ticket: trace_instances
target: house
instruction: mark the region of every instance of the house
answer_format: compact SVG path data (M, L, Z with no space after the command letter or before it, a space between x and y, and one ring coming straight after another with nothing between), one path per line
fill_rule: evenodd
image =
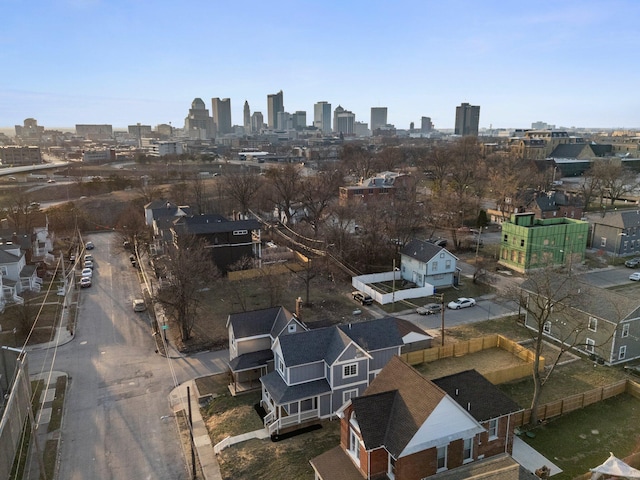
M19 245L9 242L0 244L0 273L2 276L2 285L3 297L5 301L23 303L23 299L18 295L26 290L33 291L40 291L41 280L37 275L35 265L27 265L25 253L21 249Z
M535 192L525 211L533 212L536 218L544 219L549 218L564 217L578 219L583 218L583 207L579 196L577 195L562 191L550 191L546 192Z
M415 187L415 178L407 174L387 171L388 172L382 172L373 177L366 179L361 179L358 185L342 186L339 189L339 204L346 205L353 202L365 203L376 200L386 200L396 195L400 190L405 189L413 190Z
M176 217L186 216L191 214L191 209L187 206L178 206L167 200L159 199L148 203L144 207L146 225L152 227L155 235L160 235L158 224L162 219L169 219L173 220Z
M612 213L607 213L603 216L592 216L591 221L591 229L590 244L591 248L597 249L612 255L615 257L636 256L640 255L640 208L636 209L624 211L616 211Z
M210 249L215 264L223 272L227 272L231 265L245 258L256 259L261 257L261 223L255 219L239 220L229 220L219 214L206 214L191 216L181 216L173 220L170 229L174 245L179 245L179 236L194 236L203 240L206 244L205 248Z
M543 335L552 340L570 346L578 353L584 354L607 365L619 364L640 358L640 300L620 294L608 289L600 288L574 280L570 282L549 278L549 288L540 289L536 287L536 283L530 279L521 284L521 289L526 293L528 309L525 313L525 326L535 331L539 329L538 322L530 310L545 307L553 309L543 327ZM555 298L547 298L553 292Z
M496 456L491 470L507 469L512 472L517 468L505 454L510 453L513 437L513 422L509 423L510 416L522 410L495 387L472 373L467 372L442 379L442 384L456 395L457 400L436 383L427 379L398 357L393 357L361 396L349 399L338 411L341 424L340 445L310 461L315 473L315 480L354 480L371 479L418 480L448 471L452 478L469 478L475 464L487 467L488 459ZM465 400L474 406L464 405ZM455 475L457 469L464 473Z
M273 345L274 370L260 378L262 385L261 405L266 413L264 420L270 434L278 434L284 429L295 428L304 423L332 417L345 401L362 394L373 379L394 355L400 355L404 342L395 318L386 317L374 320L311 330L277 337Z
M273 354L272 347L276 338L283 335L296 333L307 330L306 326L284 307L273 307L251 311L229 314L226 325L228 330L229 348L229 365L232 377L232 392L245 391L260 386L259 378L273 370Z
M562 217L558 218L536 219L534 212L512 214L510 220L502 223L502 240L500 246L500 257L498 263L517 272L524 273L533 269L545 267L552 265L566 265L570 270L572 265L577 265L583 261L588 237L589 223L581 220Z
M459 275L456 265L457 257L444 248L424 240L413 239L404 246L400 252L401 256L401 278L420 287L427 285L432 285L435 287L444 287L457 284L457 279Z

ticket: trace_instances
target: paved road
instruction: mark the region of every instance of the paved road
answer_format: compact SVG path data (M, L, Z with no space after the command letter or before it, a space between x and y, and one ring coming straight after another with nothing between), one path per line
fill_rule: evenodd
M225 352L209 352L190 358L167 359L156 354L147 315L133 313L131 299L141 296L137 274L122 251L117 234L107 233L90 237L96 246L93 252L96 264L92 288L83 290L80 296L79 317L75 337L71 342L58 348L52 369L69 374L69 386L66 398L58 478L67 480L94 479L184 479L188 476L175 422L160 419L172 415L167 396L173 387L188 379L218 371L224 371ZM54 352L41 350L29 353L30 373L37 373L45 366L49 368Z

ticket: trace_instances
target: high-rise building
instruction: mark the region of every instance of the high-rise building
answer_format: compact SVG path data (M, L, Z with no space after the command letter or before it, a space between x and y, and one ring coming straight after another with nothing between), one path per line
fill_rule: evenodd
M473 106L467 103L462 103L461 105L456 107L455 134L463 136L478 136L480 106Z
M251 132L254 133L260 133L264 127L264 122L263 115L261 112L257 111L252 114L251 119Z
M283 95L282 89L276 94L270 94L267 96L268 118L268 127L271 129L277 129L281 128L277 122L277 116L278 112L284 112Z
M313 126L325 134L330 134L332 130L331 129L331 104L325 101L319 101L314 106L314 121Z
M212 113L215 130L216 128L216 133L222 135L232 133L231 108L230 98L221 99L219 98L212 98Z
M293 128L292 115L288 112L283 111L277 113L276 120L277 130L292 130Z
M192 103L188 115L185 119L185 133L192 139L211 139L214 135L213 119L209 116L209 112L201 98L195 98Z
M341 133L345 135L353 135L355 132L355 115L353 112L346 110L339 105L334 111L333 126L333 130L337 133Z
M245 129L245 132L249 132L251 128L251 119L250 108L248 103L249 102L245 100L243 111L243 125Z
M293 129L298 130L302 130L306 128L306 111L296 111L292 116Z
M372 133L375 135L377 130L387 125L387 107L371 107L371 120L370 124Z
M421 120L421 133L428 133L432 131L433 129L433 124L430 117L422 117Z

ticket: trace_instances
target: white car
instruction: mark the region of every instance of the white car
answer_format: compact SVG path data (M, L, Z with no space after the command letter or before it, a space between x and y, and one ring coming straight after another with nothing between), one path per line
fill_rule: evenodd
M93 273L93 270L90 268L84 268L81 273L82 278L83 277L87 277L91 278Z
M80 281L80 287L82 288L86 288L91 287L91 278L89 277L82 277Z
M640 281L640 272L634 272L629 276L629 280L636 281Z
M88 260L84 262L84 268L88 268L93 269L94 267L93 261Z
M136 312L142 312L146 310L146 305L144 300L142 299L134 299L133 302L133 310Z
M447 307L450 309L455 309L455 310L463 308L475 306L476 305L476 301L472 298L471 298L462 297L448 303Z

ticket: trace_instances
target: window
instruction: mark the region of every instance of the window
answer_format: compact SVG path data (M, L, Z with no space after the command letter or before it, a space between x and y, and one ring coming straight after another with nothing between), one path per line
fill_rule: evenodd
M628 348L624 345L619 347L618 360L623 360L626 356L626 348Z
M601 241L600 246L602 247L606 247L606 241L607 241L606 237L601 237Z
M508 241L508 236L506 233L503 238L503 241L506 242Z
M278 358L278 371L282 374L284 375L284 371L285 369L283 360L279 357Z
M488 431L490 440L496 439L498 435L498 419L493 419L489 421L489 426Z
M525 241L526 240L522 239L520 241L520 247L524 247L525 245Z
M438 271L438 263L439 262L435 261L433 262L432 263L432 270L434 271Z
M247 235L248 231L246 230L236 230L231 233L235 236L242 235Z
M447 469L447 447L446 445L441 447L437 447L437 472L443 471Z
M594 353L595 349L595 342L594 340L590 338L586 338L586 351L590 353Z
M445 268L448 269L450 269L452 264L451 265L451 260L446 260L445 264Z
M622 330L621 337L624 338L628 337L629 335L629 324L627 323L622 325Z
M360 457L360 443L358 435L359 427L358 423L355 417L355 413L353 411L350 416L349 427L349 444L348 451L351 456L355 459L359 461Z
M552 322L548 321L544 323L543 328L543 333L548 334L550 335L551 333L551 323Z
M445 254L444 253L440 253L439 257L442 258L446 257L445 256Z
M473 438L466 438L465 440L464 438L463 449L463 463L469 462L473 460Z
M343 368L343 378L354 377L352 376L357 376L358 372L358 367L357 363L353 363L353 364L344 365Z
M292 323L288 325L288 331L289 333L293 333L296 332L296 324L294 323Z
M343 392L343 403L347 402L349 400L358 396L358 389L354 389L350 390L347 390Z
M588 330L591 331L596 332L597 330L597 318L593 317L589 317L588 324Z

